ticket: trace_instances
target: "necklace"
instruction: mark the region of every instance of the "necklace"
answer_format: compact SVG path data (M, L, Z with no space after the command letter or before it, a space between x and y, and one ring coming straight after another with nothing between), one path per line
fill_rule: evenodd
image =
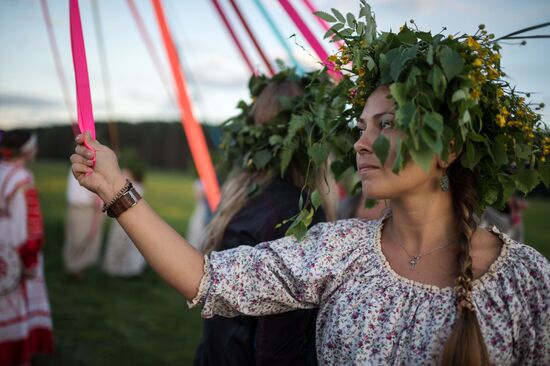
M445 248L454 243L452 242L435 248L431 250L426 253L422 253L415 255L410 255L406 248L402 245L400 241L396 241L409 258L410 270L414 270L416 266L420 259L433 253L437 251ZM392 237L391 239L395 242L395 241ZM391 238L391 233L390 236Z

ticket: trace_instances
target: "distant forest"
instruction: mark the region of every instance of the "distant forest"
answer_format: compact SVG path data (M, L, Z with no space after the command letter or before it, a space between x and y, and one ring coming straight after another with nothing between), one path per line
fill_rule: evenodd
M145 122L136 124L123 122L118 122L116 126L121 151L128 149L134 150L137 156L150 168L161 168L179 170L195 170L181 122ZM39 158L58 160L68 160L74 149L74 136L71 125L57 125L48 127L43 127L35 129L38 136L39 146ZM218 126L202 125L208 145L215 161L217 152L221 130ZM97 139L105 145L109 145L108 123L96 123L96 129Z

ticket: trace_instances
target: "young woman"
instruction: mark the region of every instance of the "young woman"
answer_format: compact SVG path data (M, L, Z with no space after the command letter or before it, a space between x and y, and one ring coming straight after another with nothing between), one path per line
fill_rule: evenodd
M299 213L299 202L307 168L301 164L299 159L294 159L283 178L279 174L280 166L271 166L261 169L238 169L222 188L222 200L202 239L206 253L227 250L240 245L254 246L259 243L284 237L290 224L278 225ZM215 316L204 321L203 335L195 357L194 365L302 365L316 365L315 332L316 310L308 309L261 317L239 316L230 318ZM291 102L302 97L305 93L298 77L297 80L272 80L260 90L254 91L257 95L245 119L252 125L270 131L272 123L289 125L290 113L281 107L281 98ZM325 211L329 219L333 219L329 197L325 197L325 210L318 210L312 220L312 224L325 221ZM315 172L319 179L318 185L323 185L322 172ZM295 155L304 154L303 148L299 147ZM240 146L238 154L247 154ZM255 185L258 189L257 194L253 194ZM236 129L233 125L225 130ZM259 137L265 138L269 131Z
M24 130L13 130L0 134L0 228L0 281L3 285L0 294L0 364L8 366L29 365L34 354L53 353L52 323L43 270L42 248L44 239L42 215L32 173L28 170L27 165L33 161L38 149L36 135ZM14 279L12 286L5 287L9 279Z
M513 150L508 150L504 134L516 128L517 122L506 124L512 113L530 128L537 118L531 109L511 91L502 97L500 81L489 72L499 67L490 47L481 47L474 37L459 39L404 29L399 34L385 33L377 37L370 12L363 4L362 16L368 18L366 23L353 23L360 35L346 40L352 52L364 52L357 60L373 60L359 71L358 93L351 93L354 102L362 95L367 97L358 124L361 135L355 146L362 186L368 197L389 200L392 211L379 220L365 221L353 219L315 225L301 242L289 237L251 247L244 246L203 257L161 220L142 199L117 218L153 267L194 306L201 304L203 317L272 314L303 308L318 308L316 344L320 365L383 364L450 364L454 365L523 364L550 364L550 263L540 253L496 231L483 230L476 225L475 209L499 198L498 190L511 183L530 190L520 176L506 169L512 158L517 169L528 169L532 178L545 162L544 151L550 151L550 141L531 128L511 135ZM112 151L85 135L77 136L76 154L71 157L76 178L86 187L98 193L106 203L113 199L125 184ZM517 153L517 146L528 148L527 138L544 145L532 155L539 165L525 167L532 154ZM85 139L95 150L97 165L92 168L93 152L83 146ZM364 84L366 74L371 84Z

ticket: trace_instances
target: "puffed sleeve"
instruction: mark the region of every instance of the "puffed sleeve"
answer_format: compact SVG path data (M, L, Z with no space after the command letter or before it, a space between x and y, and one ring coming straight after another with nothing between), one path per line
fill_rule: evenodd
M218 315L229 317L243 314L257 316L284 312L295 309L315 307L341 283L348 267L354 263L360 254L359 246L367 228L362 221L353 219L330 223L321 223L313 227L301 242L292 237L287 237L277 240L260 244L255 247L243 246L221 252L213 252L209 257L205 257L205 271L197 296L188 303L190 307L203 305L202 316L207 317Z

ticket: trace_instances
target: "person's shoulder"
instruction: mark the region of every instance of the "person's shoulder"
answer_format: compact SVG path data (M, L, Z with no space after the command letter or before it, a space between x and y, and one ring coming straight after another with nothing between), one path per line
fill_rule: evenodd
M366 220L354 218L349 219L343 219L331 222L324 222L316 224L309 230L307 235L317 237L334 240L340 243L349 243L355 246L356 245L373 238L379 233L379 228L381 224L381 220Z
M550 291L550 263L546 257L534 248L526 244L514 240L505 234L501 233L494 229L504 243L503 253L496 261L502 261L502 275L506 278L508 282L513 282L519 285L523 291L533 290L536 292L546 292Z

